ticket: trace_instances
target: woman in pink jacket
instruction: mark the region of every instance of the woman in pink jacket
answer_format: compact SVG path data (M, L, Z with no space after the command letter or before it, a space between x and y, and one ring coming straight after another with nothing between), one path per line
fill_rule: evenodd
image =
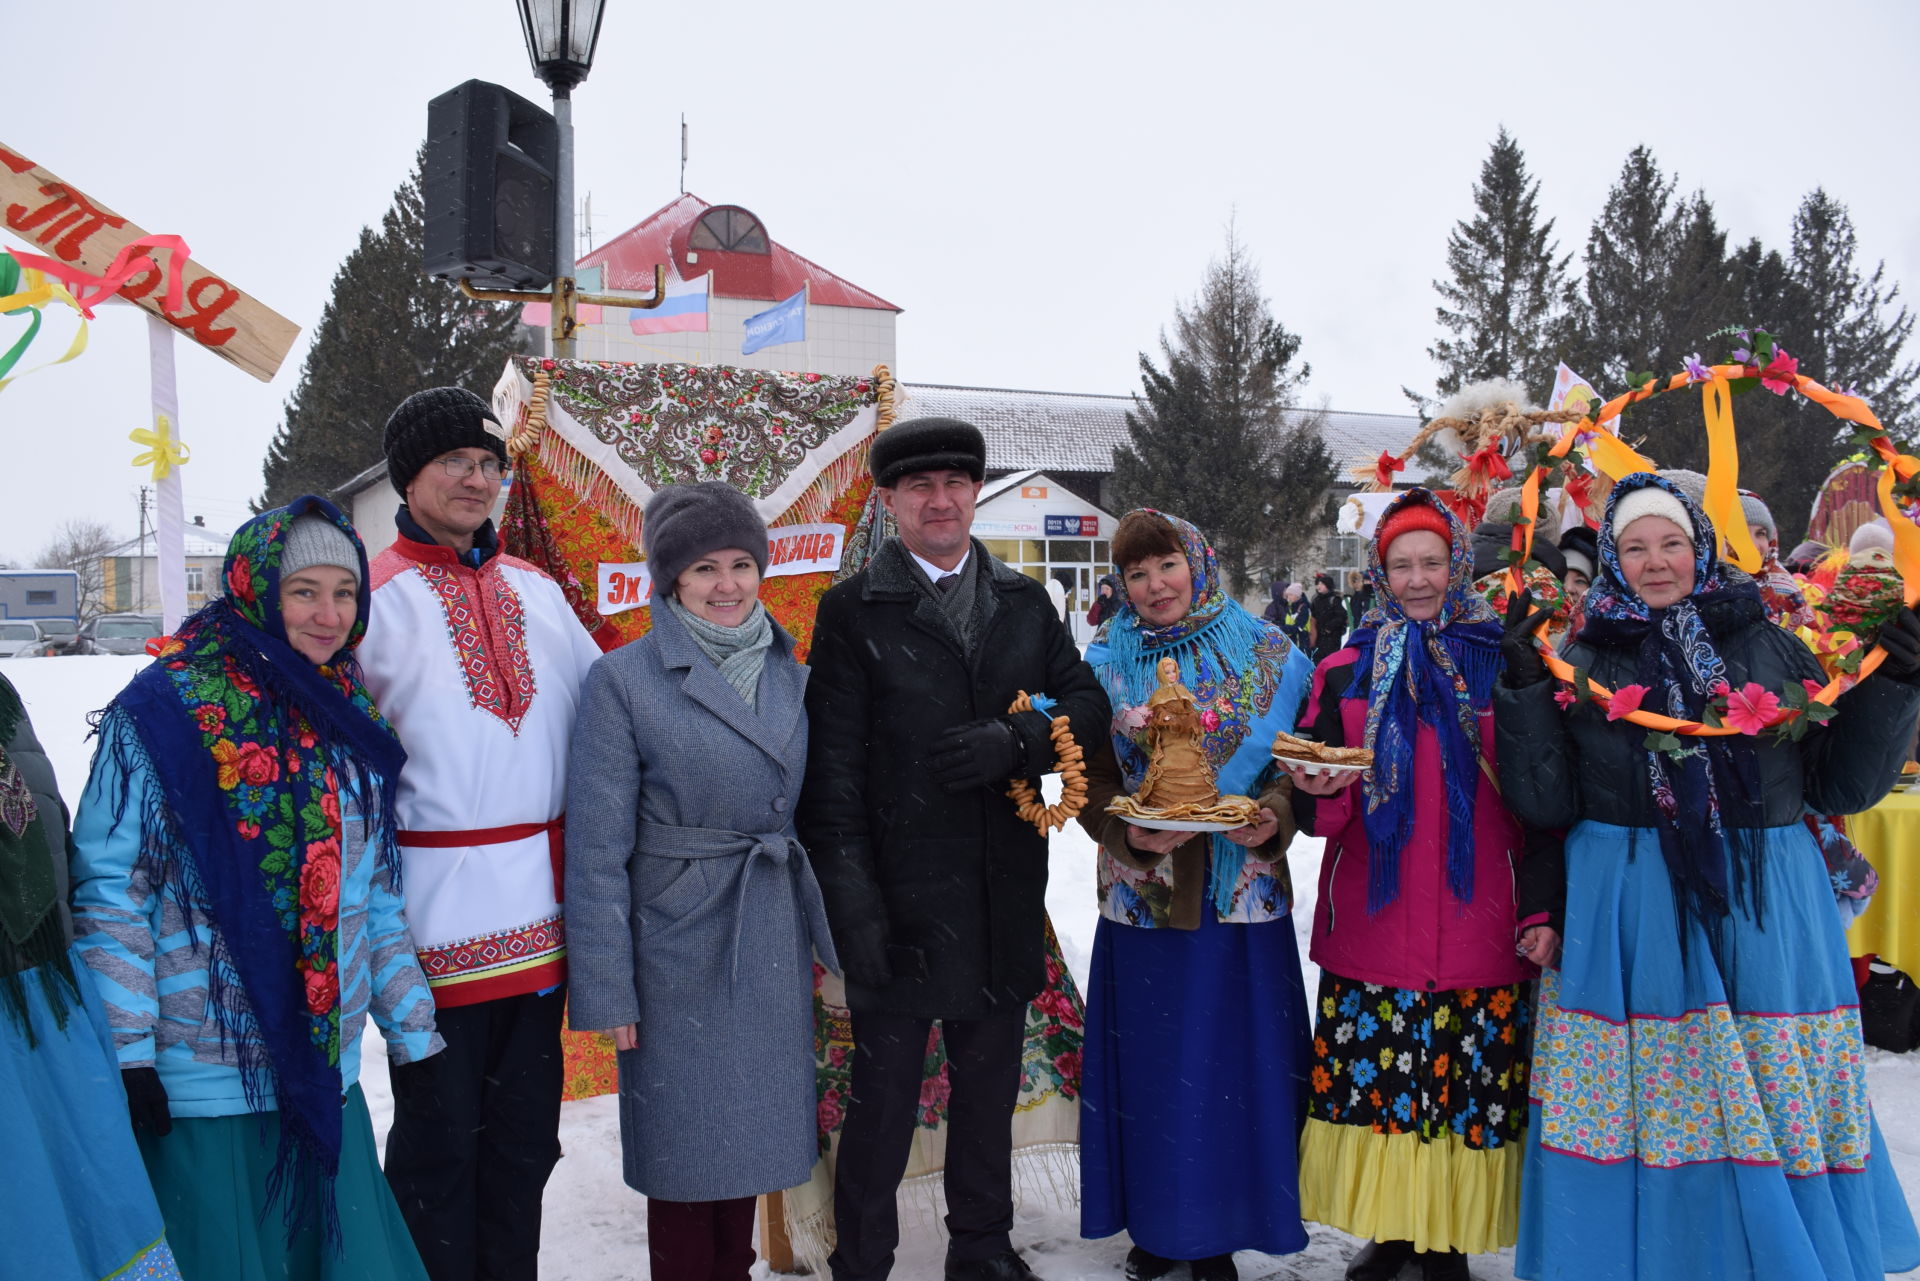
M1302 1213L1369 1241L1346 1271L1351 1281L1385 1281L1417 1257L1426 1281L1470 1277L1465 1256L1514 1243L1527 1104L1531 977L1557 945L1558 908L1526 894L1558 853L1557 841L1530 838L1503 805L1492 769L1492 687L1500 669L1501 628L1489 606L1472 591L1470 534L1428 491L1414 488L1383 513L1369 558L1375 601L1349 645L1321 662L1303 719L1319 742L1372 748L1371 770L1337 777L1292 771L1298 828L1327 839L1310 949L1321 970L1301 1172Z

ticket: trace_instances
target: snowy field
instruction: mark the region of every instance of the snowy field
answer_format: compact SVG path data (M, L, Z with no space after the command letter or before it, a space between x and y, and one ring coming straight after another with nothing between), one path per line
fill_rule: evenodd
M547 1188L541 1262L544 1281L638 1281L649 1276L642 1199L621 1182L617 1112L611 1096L565 1104L561 1132L564 1155ZM69 805L76 804L84 783L90 755L85 714L104 705L147 659L95 656L36 660L0 660L0 668L17 686L53 761ZM1031 1267L1045 1281L1109 1281L1119 1275L1129 1244L1123 1235L1095 1242L1080 1239L1075 1208L1028 1204L1020 1212L1013 1236ZM1868 1047L1869 1079L1876 1111L1910 1202L1920 1204L1920 1054L1898 1055ZM1095 921L1092 846L1075 826L1053 839L1049 909L1075 977L1084 985ZM1298 1254L1274 1257L1245 1252L1236 1257L1241 1276L1249 1281L1338 1281L1357 1242L1343 1234L1313 1225L1310 1247ZM905 1281L939 1278L945 1249L937 1227L903 1207L904 1238L894 1275ZM1294 915L1304 957L1323 843L1299 837L1290 850L1292 874L1302 900ZM379 1036L368 1035L362 1081L381 1143L392 1108ZM1511 1252L1473 1259L1473 1274L1482 1281L1511 1279ZM1317 968L1309 965L1305 983L1310 996L1318 982ZM760 1262L753 1277L775 1276Z

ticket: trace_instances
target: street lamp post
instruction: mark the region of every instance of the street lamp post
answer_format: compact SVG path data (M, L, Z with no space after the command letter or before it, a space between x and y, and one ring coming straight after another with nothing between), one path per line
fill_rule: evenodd
M556 188L556 262L551 334L554 357L571 358L574 354L575 305L574 154L570 93L588 75L596 49L604 10L604 0L517 0L525 40L534 74L550 88L558 138Z
M475 288L469 278L459 278L458 287L468 297L486 301L550 302L552 356L569 359L574 356L579 303L652 310L665 302L665 265L655 265L653 294L581 294L576 290L573 204L574 156L570 92L587 77L597 47L605 0L516 0L533 71L550 88L556 129L554 226L556 243L551 293Z

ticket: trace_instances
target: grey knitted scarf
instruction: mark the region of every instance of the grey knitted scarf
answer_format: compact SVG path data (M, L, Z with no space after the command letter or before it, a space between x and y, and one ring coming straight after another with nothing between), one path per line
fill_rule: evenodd
M728 627L703 619L686 608L673 596L667 596L667 602L674 615L685 627L703 653L715 664L721 675L751 708L757 705L757 686L773 636L770 616L764 606L757 602L749 618L738 626Z
M934 601L953 630L964 652L971 656L977 639L978 605L981 588L980 555L970 554L958 572L959 581L950 592L940 592L921 566L909 556L908 560L921 591Z

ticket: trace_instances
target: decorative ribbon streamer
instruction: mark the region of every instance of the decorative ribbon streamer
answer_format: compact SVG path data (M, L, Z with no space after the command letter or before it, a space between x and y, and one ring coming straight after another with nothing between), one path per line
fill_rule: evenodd
M1893 496L1894 483L1920 477L1920 458L1900 453L1885 435L1873 438L1871 446L1884 465L1877 485L1881 508L1893 530L1895 566L1902 578L1907 605L1920 605L1920 528L1901 511ZM1794 375L1795 389L1839 418L1880 430L1881 423L1862 399L1833 391L1803 375ZM1638 471L1657 471L1657 466L1608 433L1598 432L1587 443L1595 463L1614 481ZM1712 390L1747 374L1743 365L1713 366L1713 377L1702 398L1709 434L1709 456L1715 458L1714 432L1724 429L1726 452L1732 454L1731 410L1711 397ZM1506 587L1516 595L1524 586L1516 569L1530 551L1544 466L1535 466L1522 490L1523 525L1515 529L1515 545L1522 553L1522 559L1506 571ZM1713 726L1636 709L1620 718L1652 730L1690 736L1725 736L1742 732L1730 725ZM1604 420L1661 390L1654 381L1608 402L1594 417ZM1581 432L1593 431L1593 418L1567 425L1548 453L1551 459L1563 459ZM1729 458L1733 469L1723 474L1735 489L1733 526L1759 561L1737 501L1737 459ZM1544 645L1539 647L1549 671L1561 681L1574 682L1576 670ZM1885 650L1877 644L1859 665L1858 677L1868 677L1885 659ZM1831 706L1842 690L1837 677L1809 700ZM1596 681L1587 681L1594 702L1605 704L1614 693ZM1690 375L1681 372L1668 381L1668 391L1689 385ZM1731 541L1717 517L1714 522L1724 544ZM1800 714L1790 709L1779 724ZM1716 425L1716 406L1725 419Z
M1759 572L1763 560L1753 540L1740 502L1738 490L1738 454L1731 407L1731 387L1722 369L1717 366L1703 391L1703 407L1708 437L1708 473L1703 510L1715 527L1722 553L1729 555L1735 565L1750 574Z
M88 338L88 326L83 316L65 354L18 375L9 373L38 336L47 302L60 301L80 312L81 308L63 283L47 281L44 273L36 269L24 269L12 253L0 250L0 296L0 314L15 315L28 312L31 317L26 332L0 356L0 390L19 377L74 359L86 349Z
M156 416L155 429L138 428L129 433L130 441L149 447L132 460L132 465L138 467L151 465L153 481L164 482L173 468L188 463L191 451L189 447L172 436L172 422L164 412Z
M182 307L185 264L191 252L184 239L176 235L150 235L130 241L122 247L104 272L97 275L54 259L32 254L14 253L22 265L35 268L66 283L76 291L75 302L85 317L93 319L92 306L111 297L143 270L150 270L165 276L164 308L177 313ZM138 252L146 248L167 250L168 266L164 271L151 255Z

